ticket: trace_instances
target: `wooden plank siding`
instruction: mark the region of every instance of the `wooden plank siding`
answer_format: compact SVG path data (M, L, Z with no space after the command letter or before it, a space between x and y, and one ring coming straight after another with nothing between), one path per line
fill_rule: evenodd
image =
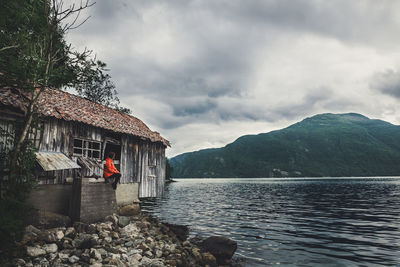
M165 147L161 142L154 143L131 135L120 134L121 149L120 170L122 175L120 183L126 183L139 182L139 197L155 197L162 196L164 190L165 178ZM73 148L74 138L78 138L95 141L100 141L103 147L105 138L111 134L114 138L116 134L103 129L76 122L71 122L60 120L53 118L47 118L44 122L41 141L39 147L39 151L50 151L61 152L75 160L77 159L73 155ZM63 183L66 177L73 177L73 169L54 172L55 179L43 183L50 183L59 184ZM101 168L94 168L94 174L101 176L103 171ZM93 172L82 170L82 174L89 176L93 174ZM101 162L100 166L104 165Z

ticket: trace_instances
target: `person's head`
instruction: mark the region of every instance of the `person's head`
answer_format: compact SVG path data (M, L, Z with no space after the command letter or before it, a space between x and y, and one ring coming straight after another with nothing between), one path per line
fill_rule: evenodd
M108 155L109 158L114 159L115 157L115 153L113 152L109 152Z

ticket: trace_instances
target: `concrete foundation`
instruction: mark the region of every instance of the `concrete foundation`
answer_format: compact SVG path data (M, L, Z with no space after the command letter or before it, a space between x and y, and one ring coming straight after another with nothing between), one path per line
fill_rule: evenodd
M118 184L116 192L116 198L117 204L118 206L122 206L131 204L135 203L139 203L139 196L138 198L139 190L139 184L137 183L129 183L127 184Z
M72 185L39 185L33 189L30 194L28 198L27 203L31 204L35 208L41 211L46 212L51 212L60 214L65 215L69 215L69 207L70 197L72 193Z

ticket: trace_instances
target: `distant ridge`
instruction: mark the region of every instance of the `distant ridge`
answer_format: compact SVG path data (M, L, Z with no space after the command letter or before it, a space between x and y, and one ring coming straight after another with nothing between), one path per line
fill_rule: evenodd
M173 168L173 177L222 177L311 177L376 176L400 176L400 127L381 120L370 119L365 116L356 113L336 114L326 113L307 118L284 129L256 135L245 135L222 148L206 149L194 152L185 153L172 158L170 162Z

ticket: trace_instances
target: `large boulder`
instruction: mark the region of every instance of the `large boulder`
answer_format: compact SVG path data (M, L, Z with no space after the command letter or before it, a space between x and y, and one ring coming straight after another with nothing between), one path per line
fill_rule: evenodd
M139 215L140 213L140 208L139 204L128 204L130 205L126 205L119 208L119 215L126 216L132 216Z
M229 265L231 261L231 259L237 248L237 242L228 238L220 236L213 236L208 238L203 241L202 246L204 250L209 252L214 255L219 265Z

